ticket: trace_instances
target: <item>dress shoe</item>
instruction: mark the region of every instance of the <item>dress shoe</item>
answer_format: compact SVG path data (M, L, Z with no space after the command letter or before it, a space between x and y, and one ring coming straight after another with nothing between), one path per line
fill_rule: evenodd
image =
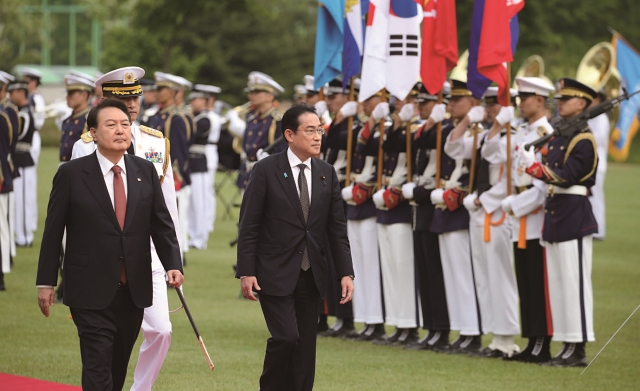
M567 347L564 352L560 357L560 359L555 361L551 366L560 367L586 367L587 363L585 351L585 343L567 343Z
M480 352L482 348L481 339L481 335L473 336L468 336L460 335L458 339L451 345L447 352L451 354L471 354Z
M373 325L365 324L363 328L363 329L358 332L353 334L349 334L342 337L345 340L357 340L363 337L369 330L369 329L374 327Z
M326 337L335 337L340 338L344 336L349 335L356 334L355 328L353 322L353 318L337 318L336 323L330 328L324 332L319 335Z
M562 360L563 355L567 350L569 344L564 342L563 341L563 346L560 352L550 360L548 361L539 363L539 365L544 366L556 366L556 364Z
M551 337L538 337L534 338L530 338L527 346L524 350L509 357L503 358L507 361L512 361L528 363L543 363L551 360L550 349L550 343Z
M404 346L410 344L419 342L419 333L417 327L414 328L406 328L400 329L401 333L397 340L391 345L395 346Z
M369 325L369 328L364 331L364 333L358 336L354 336L351 340L358 341L373 341L380 340L385 338L385 332L384 325L381 323L377 324L373 324Z
M319 316L317 331L318 335L319 334L328 330L329 328L327 321L327 316L323 314Z
M401 329L397 328L396 328L395 332L392 334L388 336L383 336L379 339L373 340L373 344L376 345L390 345L397 341L401 333Z
M508 354L498 349L493 349L489 347L486 347L478 353L472 353L469 355L473 357L488 358L504 358L508 357Z

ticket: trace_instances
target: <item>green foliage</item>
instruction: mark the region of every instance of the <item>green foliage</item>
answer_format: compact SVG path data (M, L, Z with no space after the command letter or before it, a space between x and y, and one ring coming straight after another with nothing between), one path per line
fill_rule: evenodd
M398 348L324 338L318 340L316 391L383 390L388 391L427 390L494 390L544 391L637 390L640 313L636 313L585 373L580 377L581 369L562 369L453 355L405 351ZM227 243L236 237L238 209L232 209L232 219L225 219L221 201L218 197L218 217L207 250L192 250L187 254L184 294L216 368L213 372L209 370L184 311L170 314L173 330L171 347L153 390L216 390L223 391L256 390L263 362L265 345L268 334L258 303L238 299L239 285L230 266L235 262L236 249ZM36 299L35 276L40 243L52 178L58 166L56 149L44 148L38 168L40 225L33 248L19 248L14 267L5 277L7 291L0 294L0 372L71 384L80 384L81 366L77 333L66 306L56 303L49 318L41 316ZM591 360L638 304L638 282L640 271L637 228L640 217L640 199L631 196L640 186L640 166L610 164L606 181L608 226L606 241L594 243L593 271L594 305L596 341L587 345L587 358ZM125 389L130 389L142 336L140 336L131 359ZM235 193L235 188L229 183L219 192L229 201ZM175 309L180 304L174 291L169 291L170 308ZM558 353L561 344L552 343L552 353ZM490 342L490 336L484 336L484 346ZM525 342L518 337L517 342L522 348Z

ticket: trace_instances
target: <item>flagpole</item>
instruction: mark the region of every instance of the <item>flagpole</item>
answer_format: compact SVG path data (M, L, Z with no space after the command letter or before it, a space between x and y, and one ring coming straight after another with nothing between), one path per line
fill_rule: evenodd
M412 138L411 125L411 121L406 121L406 151L407 171L406 183L412 182L413 177L412 174Z
M347 140L347 144L346 159L347 159L346 166L346 173L345 186L349 186L351 181L352 160L353 138L353 115L348 118ZM350 85L349 100L350 102L355 100L355 76L351 76Z
M385 118L382 118L379 123L379 138L378 155L377 190L382 189L382 178L384 166L383 157L384 159L384 154L383 147L385 132L384 126L385 122ZM383 89L381 93L381 102L387 102L387 96L386 89Z
M441 165L442 143L442 122L437 122L436 145L436 174L435 179L436 181L435 188L438 189L441 187ZM443 93L442 88L438 94L438 99L437 103L442 105L443 97Z
M511 139L511 124L507 122L506 141L506 168L507 192L507 196L510 196L512 193L512 174ZM506 86L507 90L508 91L504 93L509 93L509 106L511 106L511 96L510 92L511 74L511 62L508 62L507 65L507 73L506 71L507 81Z

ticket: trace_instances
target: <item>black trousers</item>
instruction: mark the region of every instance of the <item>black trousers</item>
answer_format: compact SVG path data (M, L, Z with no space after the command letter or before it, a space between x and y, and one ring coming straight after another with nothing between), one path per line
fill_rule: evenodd
M273 296L260 294L260 302L267 326L271 336L267 341L263 370L260 380L260 391L311 391L314 383L316 353L317 313L317 304L320 297L313 278L312 269L305 271L301 270L295 290L290 296Z
M450 328L443 273L439 248L438 235L427 231L413 231L414 255L416 267L416 285L420 295L423 320L423 328L432 331L448 331Z
M144 309L136 307L132 299L128 288L118 290L113 301L105 310L93 310L70 308L73 320L76 325L80 339L80 345L82 364L82 385L83 391L105 391L109 390L118 391L122 390L126 376L128 363L142 323Z
M322 307L322 314L333 316L340 318L353 318L353 309L351 301L343 305L339 304L342 294L341 279L337 276L332 258L331 251L327 251L325 255L328 263L329 271L329 279L325 297L321 303ZM330 248L328 241L325 248Z
M520 304L522 331L522 336L526 338L544 337L552 335L551 317L551 311L549 306L544 249L540 244L538 239L533 239L526 242L526 249L518 249L517 243L513 243L514 248L515 268L517 282L520 300Z

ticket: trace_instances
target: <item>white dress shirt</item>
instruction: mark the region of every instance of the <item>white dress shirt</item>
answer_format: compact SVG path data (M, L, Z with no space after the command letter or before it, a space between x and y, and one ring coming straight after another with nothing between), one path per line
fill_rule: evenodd
M112 170L114 164L101 154L97 148L96 151L96 155L101 169L110 198L115 211L114 196L114 184L113 186L114 173ZM123 155L117 164L121 169L121 174L124 185L125 197L128 193L128 186L127 182L126 169L124 159Z
M304 174L305 174L307 185L308 186L309 202L311 202L311 193L312 195L311 186L312 179L311 172L311 158L309 158L303 162L292 152L290 148L286 150L287 152L288 159L291 166L293 178L295 182L297 192L300 197L300 191L298 181L298 177L300 173L300 168L297 166L301 163L304 163L307 167Z

